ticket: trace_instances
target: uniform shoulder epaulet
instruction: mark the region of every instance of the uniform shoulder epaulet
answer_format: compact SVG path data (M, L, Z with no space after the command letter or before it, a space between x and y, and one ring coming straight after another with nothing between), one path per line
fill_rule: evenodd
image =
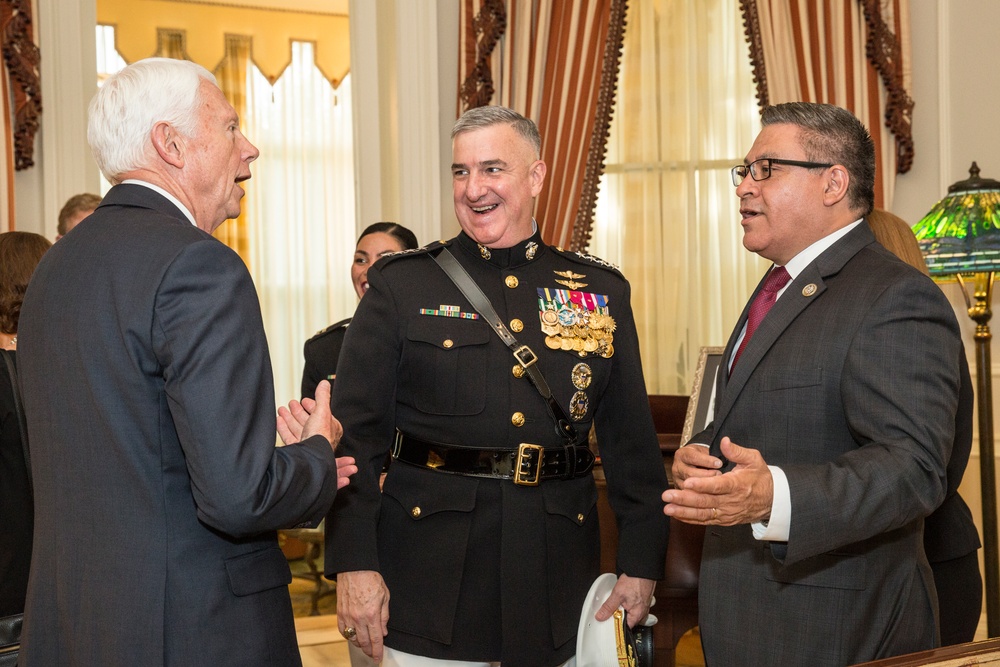
M318 340L332 333L348 326L352 318L346 318L321 330L306 341L307 344Z
M451 241L440 240L432 242L419 248L403 250L383 255L380 260L384 265L400 259L422 255L439 248L449 246Z
M595 256L577 251L571 251L555 246L551 248L561 256L572 261L589 266L599 266L609 270L620 276L624 277L620 269L617 265Z

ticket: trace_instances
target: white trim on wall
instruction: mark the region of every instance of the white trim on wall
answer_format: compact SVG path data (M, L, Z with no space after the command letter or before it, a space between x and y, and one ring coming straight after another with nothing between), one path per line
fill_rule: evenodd
M355 145L358 230L380 219L398 222L413 230L421 244L454 235L456 229L449 186L445 179L450 161L450 143L447 132L455 120L457 88L458 4L414 2L410 0L350 0L351 53L354 91Z
M55 239L58 214L63 204L70 196L84 192L100 193L99 175L86 139L87 107L96 90L96 6L93 1L39 0L35 23L41 53L41 82L43 111L35 151L36 166L17 176L17 228L41 233L51 239Z

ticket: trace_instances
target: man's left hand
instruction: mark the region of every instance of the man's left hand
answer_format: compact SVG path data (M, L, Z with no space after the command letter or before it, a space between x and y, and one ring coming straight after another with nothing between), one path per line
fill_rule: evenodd
M619 606L623 607L626 613L626 619L630 628L644 620L649 612L655 581L650 579L634 578L622 573L618 579L609 597L598 610L595 616L596 621L608 620Z
M666 503L664 513L687 523L702 525L734 525L765 521L770 515L773 498L773 482L771 473L758 450L741 447L725 436L721 441L721 452L736 467L721 475L709 477L689 477L683 481L678 489L669 489L662 494L662 500Z

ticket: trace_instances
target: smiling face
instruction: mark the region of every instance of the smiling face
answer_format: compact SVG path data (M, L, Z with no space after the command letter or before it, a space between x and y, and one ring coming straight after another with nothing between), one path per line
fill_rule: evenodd
M362 237L359 241L355 253L351 269L352 284L360 300L368 289L367 275L369 267L380 258L388 254L404 250L403 244L393 235L382 232L373 232Z
M240 202L245 192L239 183L250 178L250 163L258 157L259 151L241 133L236 112L226 99L219 88L206 80L201 80L199 88L198 117L194 135L185 138L184 166L182 172L187 202L199 227L210 233L227 219L236 218L240 213Z
M464 232L475 241L489 247L500 248L510 247L531 236L533 200L540 193L546 170L545 163L539 160L532 144L508 124L497 124L460 133L453 138L453 192L456 216Z
M770 178L757 182L748 174L736 190L740 203L741 224L744 230L743 244L746 249L782 266L808 246L843 226L842 221L831 216L831 207L841 200L831 197L830 185L837 186L830 174L838 170L836 166L830 169L809 169L796 166L772 164ZM762 158L781 158L789 160L811 161L800 142L800 128L791 124L772 124L763 128L745 159L745 165ZM841 178L842 166L836 178Z

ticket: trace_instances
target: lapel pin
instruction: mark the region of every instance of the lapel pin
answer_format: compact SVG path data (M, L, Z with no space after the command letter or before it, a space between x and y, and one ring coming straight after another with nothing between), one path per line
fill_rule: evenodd
M817 292L817 286L813 283L809 283L802 288L802 295L806 297L810 297Z

